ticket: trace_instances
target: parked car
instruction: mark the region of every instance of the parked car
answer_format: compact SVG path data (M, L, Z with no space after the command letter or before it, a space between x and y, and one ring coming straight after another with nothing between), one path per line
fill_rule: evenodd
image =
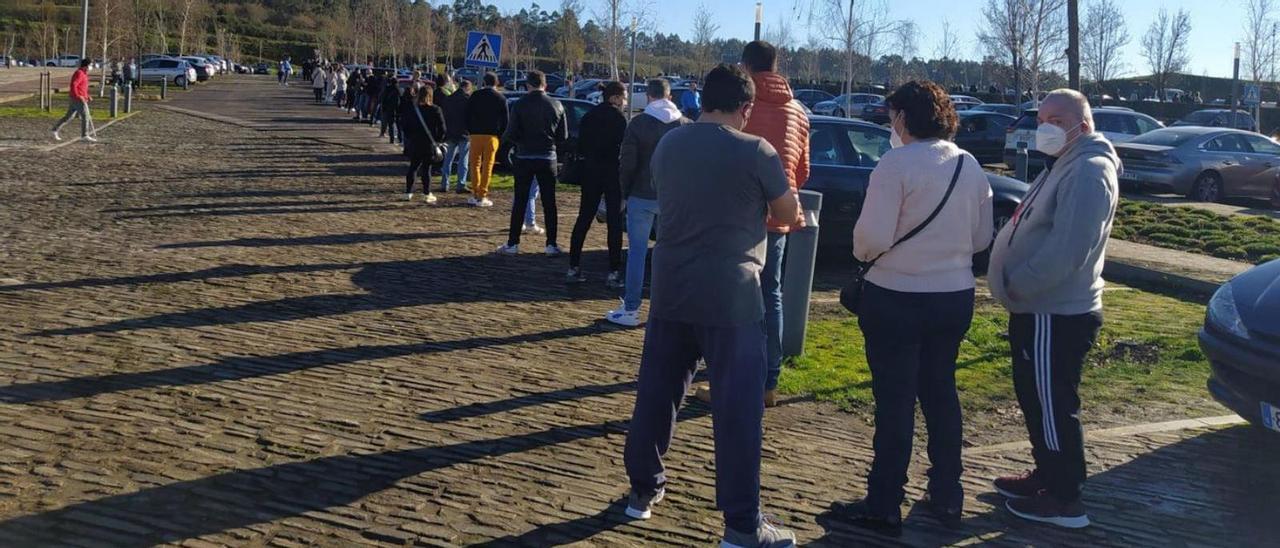
M1017 106L1011 104L995 103L985 103L978 105L971 106L968 110L978 112L994 112L1018 118L1020 112Z
M1274 260L1246 271L1229 281L1218 289L1208 304L1204 326L1199 333L1199 343L1211 366L1211 374L1206 386L1214 399L1254 424L1280 433L1280 260Z
M512 69L499 69L494 71L497 76L499 81L499 85L504 85L508 82L514 80L524 80L526 77L526 71L519 71Z
M816 103L812 108L815 114L827 116L844 117L860 113L865 105L881 101L885 98L881 95L865 93L851 93L842 95L830 100Z
M825 91L812 89L800 89L793 92L794 98L804 104L811 109L819 102L834 100L835 96Z
M634 112L642 111L648 105L647 88L647 84L643 83L630 84L629 90L630 96L630 109ZM599 104L603 99L603 90L598 90L590 93L585 99L592 104ZM676 98L673 92L673 100Z
M216 69L208 60L202 57L194 56L183 56L178 59L186 61L195 69L197 75L196 80L200 82L208 81L215 73Z
M554 77L551 75L546 75L546 88L548 92L554 95L554 91L564 86L564 80L558 76ZM507 80L503 86L505 90L513 91L526 89L527 79L523 77L517 80Z
M484 71L475 67L464 67L455 70L452 74L453 80L467 80L476 85L481 84L481 81Z
M1247 112L1240 109L1235 112L1235 123L1231 124L1231 111L1227 109L1206 109L1193 112L1170 126L1172 127L1183 126L1228 127L1250 131L1256 131L1255 119Z
M603 84L605 80L597 79L583 79L574 82L572 89L563 85L554 91L553 95L575 99L586 100L588 95L597 90L597 86Z
M1138 136L1162 128L1162 124L1150 116L1132 111L1108 107L1102 107L1093 110L1094 127L1114 144L1127 142ZM1014 167L1018 142L1027 143L1028 159L1028 173L1033 176L1043 169L1045 155L1037 150L1035 139L1038 109L1028 109L1007 131L1004 149L1004 161L1007 166Z
M557 147L557 158L561 163L572 154L576 154L579 125L583 116L597 104L588 101L564 98L556 98L564 108L568 129L569 139ZM514 164L515 154L515 149L509 142L503 142L498 151L496 157L497 164L508 169ZM526 93L510 92L512 93L504 93L509 108Z
M1014 117L998 113L968 110L959 112L959 121L954 142L961 148L969 152L982 164L997 163L1003 161L1003 152L1005 145L1007 129L1018 120Z
M1119 177L1122 185L1132 188L1151 188L1183 195L1198 201L1216 202L1228 197L1243 197L1271 199L1275 190L1277 168L1280 164L1280 144L1259 134L1239 130L1193 126L1162 128L1115 146L1125 168Z
M860 213L871 172L885 153L890 149L888 129L868 122L823 116L811 116L810 121L810 151L811 173L804 189L823 192L819 246L826 249L848 250L852 244L852 230ZM1014 211L1028 190L1028 185L1014 179L987 173L994 195L994 220L996 232L1011 219Z
M266 75L270 74L270 64L263 62L255 65L253 69L253 74L258 75Z
M883 101L879 101L874 103L869 103L864 106L858 117L865 121L881 125L889 123L889 112L887 104Z
M195 80L197 76L194 68L185 60L163 57L159 57L142 62L139 66L139 80L143 83L157 83L165 81L177 86L182 86Z
M60 55L60 56L44 60L43 65L49 67L78 67L81 59L79 55Z
M951 95L950 97L956 110L961 112L969 109L975 106L983 104L983 101L971 96L963 95Z

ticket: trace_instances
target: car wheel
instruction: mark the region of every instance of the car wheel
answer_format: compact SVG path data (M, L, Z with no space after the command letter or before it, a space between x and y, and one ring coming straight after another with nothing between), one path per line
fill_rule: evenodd
M174 85L180 87L184 86L187 79L183 76L177 76L174 80Z
M1221 176L1214 172L1203 172L1196 180L1188 196L1190 199L1208 203L1214 203L1220 201L1224 196L1224 194Z

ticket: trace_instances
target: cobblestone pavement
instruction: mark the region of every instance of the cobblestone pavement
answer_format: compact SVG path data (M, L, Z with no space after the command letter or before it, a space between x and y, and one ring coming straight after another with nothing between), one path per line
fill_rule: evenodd
M75 144L54 152L0 158L0 454L0 546L271 545L713 545L721 523L713 509L712 450L707 406L687 404L669 461L673 482L653 521L633 524L619 517L626 486L620 455L643 331L603 325L597 318L617 301L602 285L602 234L593 234L584 266L598 274L585 288L562 285L563 259L489 256L502 239L503 213L466 208L455 194L433 207L398 201L400 159L342 144L367 130L342 123L340 113L306 105L307 90L275 88L261 79L194 90L175 106L254 123L238 125L153 108L114 126L101 145ZM993 476L1026 468L1027 451L1015 445L971 449L966 456L968 501L964 528L955 532L912 510L905 544L1256 545L1276 542L1280 479L1274 466L1280 440L1244 426L1096 435L1089 445L1092 479L1085 494L1097 526L1077 533L1016 522L986 487ZM829 504L861 497L872 431L855 416L813 403L795 403L768 411L763 476L765 507L814 545L890 544L847 527L828 513ZM923 495L924 457L911 469L910 500Z

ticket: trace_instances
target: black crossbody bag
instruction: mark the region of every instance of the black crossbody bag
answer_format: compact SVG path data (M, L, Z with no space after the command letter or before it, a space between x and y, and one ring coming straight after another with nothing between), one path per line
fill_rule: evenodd
M866 275L876 262L895 247L912 238L925 229L936 217L947 203L957 183L959 175L964 164L965 155L961 154L949 185L941 201L928 217L919 225L899 239L887 250L869 261L857 263L852 280L843 287L840 294L840 304L855 316L857 315L862 293L866 282Z

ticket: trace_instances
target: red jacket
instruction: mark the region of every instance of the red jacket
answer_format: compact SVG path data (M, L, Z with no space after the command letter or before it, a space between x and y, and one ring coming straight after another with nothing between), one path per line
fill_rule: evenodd
M86 68L78 68L73 74L70 84L70 94L71 98L79 100L83 102L88 102L90 97L89 92L89 80Z
M743 131L763 138L775 148L779 155L789 182L793 188L801 188L808 178L810 169L809 148L809 122L802 106L794 101L792 91L785 77L775 72L760 72L752 75L755 87L755 101L748 121ZM771 218L767 223L771 232L788 233L791 226L774 222Z

